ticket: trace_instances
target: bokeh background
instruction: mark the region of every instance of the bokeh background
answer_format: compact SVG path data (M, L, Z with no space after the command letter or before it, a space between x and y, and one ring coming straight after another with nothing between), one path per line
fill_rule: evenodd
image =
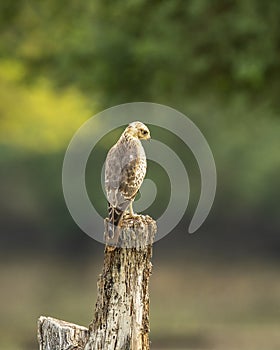
M177 151L191 175L191 205L174 231L154 246L154 268L151 280L151 337L153 349L184 349L271 350L280 348L280 218L279 214L280 134L280 2L257 0L189 0L150 1L144 0L66 1L0 0L0 7L0 180L0 223L1 227L0 248L1 293L0 302L0 348L7 350L36 350L36 320L41 313L85 325L89 324L94 310L97 277L102 268L103 246L87 236L76 226L67 210L62 193L61 172L64 153L75 130L92 115L114 105L134 101L157 102L176 108L194 121L206 137L214 154L218 175L217 195L210 216L195 235L186 235L185 228L191 219L200 191L197 164L188 150L182 148L179 140L164 130L152 130ZM88 191L105 217L106 202L96 181L95 160L91 160L88 171ZM122 130L118 130L96 148L96 160L101 161ZM155 217L162 209L163 197L150 213ZM154 167L153 176L163 182L159 167Z

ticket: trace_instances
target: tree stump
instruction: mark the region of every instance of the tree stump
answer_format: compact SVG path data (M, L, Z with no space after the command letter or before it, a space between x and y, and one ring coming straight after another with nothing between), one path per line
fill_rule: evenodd
M88 333L89 333L87 328L70 323L61 320L53 319L55 318L41 316L38 321L38 334L39 350L83 350L86 344L88 337Z
M39 318L38 337L41 350L62 350L66 349L105 350L150 350L149 333L149 279L151 272L152 245L156 231L156 223L151 217L138 215L132 218L127 216L122 220L118 240L117 245L110 245L106 221L105 225L105 239L107 243L105 247L103 271L98 280L98 293L94 316L88 331L83 327L48 318L49 326L44 328ZM63 339L67 339L69 347L65 347ZM51 328L55 331L50 332L46 330ZM53 337L60 340L54 342ZM56 344L54 348L51 344Z

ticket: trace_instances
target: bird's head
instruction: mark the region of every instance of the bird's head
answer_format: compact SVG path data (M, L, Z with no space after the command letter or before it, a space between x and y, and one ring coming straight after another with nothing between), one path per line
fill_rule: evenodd
M137 121L130 123L126 129L126 132L132 136L139 139L140 140L149 140L151 137L150 132L147 126L141 122Z

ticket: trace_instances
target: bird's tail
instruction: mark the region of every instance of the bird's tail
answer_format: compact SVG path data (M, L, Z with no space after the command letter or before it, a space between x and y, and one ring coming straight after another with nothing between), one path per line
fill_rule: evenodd
M124 213L124 211L118 208L114 207L108 202L108 214L109 220L108 231L109 239L113 241L116 245L118 239L119 233L119 228L118 226L121 219Z

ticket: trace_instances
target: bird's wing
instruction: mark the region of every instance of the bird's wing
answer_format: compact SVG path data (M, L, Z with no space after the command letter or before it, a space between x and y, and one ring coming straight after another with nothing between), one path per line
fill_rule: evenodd
M108 153L105 164L105 188L108 202L114 207L118 207L124 202L124 198L121 198L119 191L120 180L121 176L122 166L120 159L121 159L121 153L118 143L112 147Z
M124 143L118 143L112 147L107 156L105 167L105 186L108 200L111 205L124 211L127 207L130 201L134 199L143 181L146 171L146 157L140 141L133 143L126 144Z
M123 196L131 201L132 200L133 200L137 193L144 179L146 171L146 162L145 162L141 159L136 158L130 161L122 168L121 175L121 180L120 184L119 189Z

